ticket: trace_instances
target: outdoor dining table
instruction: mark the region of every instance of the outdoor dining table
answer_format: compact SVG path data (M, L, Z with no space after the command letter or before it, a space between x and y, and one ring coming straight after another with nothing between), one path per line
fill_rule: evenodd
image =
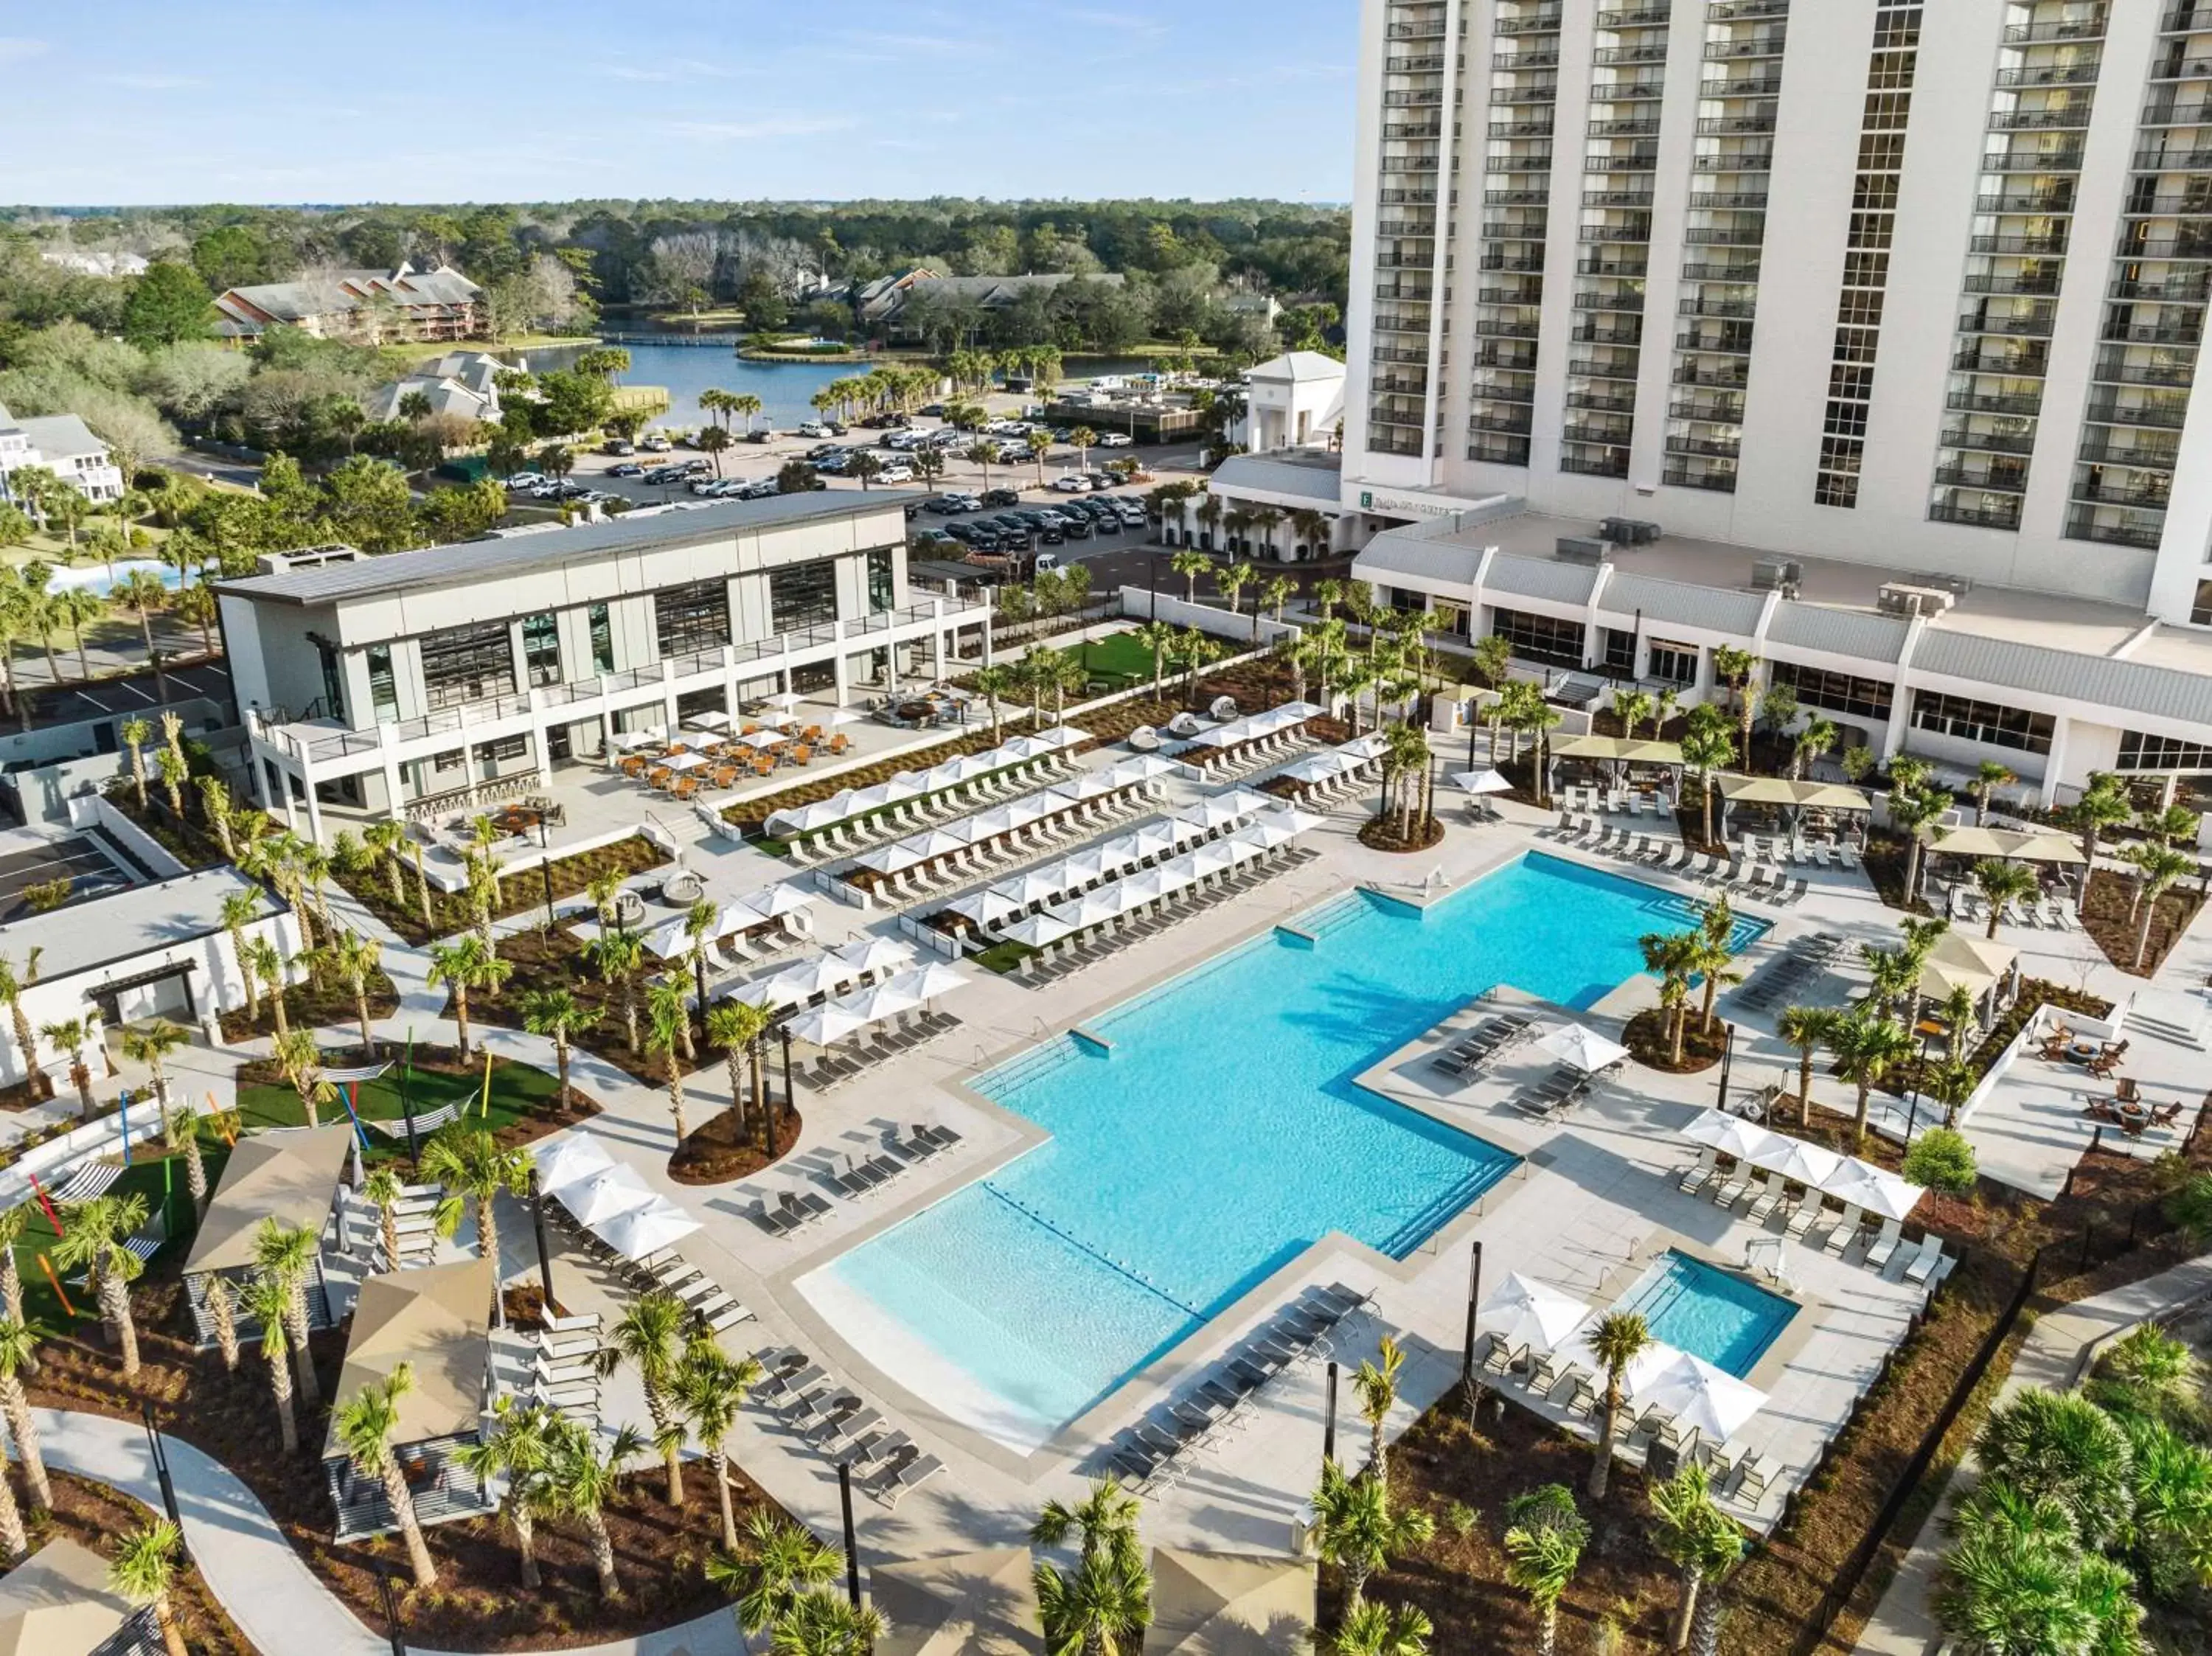
M764 751L785 745L791 738L781 731L773 730L763 730L755 731L738 739L745 745L753 749Z

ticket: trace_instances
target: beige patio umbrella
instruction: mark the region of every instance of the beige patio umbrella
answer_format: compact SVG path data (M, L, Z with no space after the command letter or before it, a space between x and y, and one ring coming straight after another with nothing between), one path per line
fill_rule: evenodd
M869 1573L872 1602L889 1624L889 1632L873 1646L877 1656L1041 1656L1044 1649L1029 1550L1011 1547L876 1567Z
M1942 830L1931 824L1922 828L1921 836L1931 850L1948 855L1978 858L1995 858L2078 865L2084 861L2079 844L2069 835L2049 832L1976 827Z
M1213 1553L1158 1547L1152 1553L1154 1622L1144 1644L1147 1656L1271 1656L1306 1649L1316 1614L1316 1583L1313 1565L1285 1557Z
M1919 994L1936 1002L1948 998L1957 987L1964 986L1978 999L2012 971L2018 950L2003 944L1954 931L1942 933L1929 952L1918 985Z

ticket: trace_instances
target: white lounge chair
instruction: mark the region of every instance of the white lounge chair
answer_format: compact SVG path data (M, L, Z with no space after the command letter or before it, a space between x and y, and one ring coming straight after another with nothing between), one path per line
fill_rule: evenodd
M1863 1209L1847 1204L1824 1242L1824 1251L1840 1256L1856 1235L1863 1217Z
M1907 1264L1904 1272L1905 1280L1917 1284L1928 1283L1944 1257L1944 1252L1939 1238L1931 1234L1924 1237L1918 1254Z
M1887 1218L1882 1223L1880 1234L1868 1249L1863 1262L1869 1269L1881 1271L1897 1253L1903 1242L1900 1221Z

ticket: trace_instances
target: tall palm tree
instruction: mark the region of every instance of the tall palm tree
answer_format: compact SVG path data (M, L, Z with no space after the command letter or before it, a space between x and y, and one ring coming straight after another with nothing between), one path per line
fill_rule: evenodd
M400 1242L398 1227L398 1207L404 1194L404 1184L389 1163L369 1173L361 1186L361 1194L378 1210L380 1238L386 1260L386 1270L399 1269Z
M2148 842L2131 847L2126 859L2136 868L2134 901L2140 919L2131 965L2139 969L2142 965L2160 897L2168 888L2196 870L2195 858L2165 846Z
M2005 909L2011 901L2034 895L2039 889L2039 882L2034 872L2025 865L1996 858L1984 858L1974 865L1973 877L1977 888L1990 907L1986 937L1995 940Z
M1751 747L1751 732L1755 713L1755 697L1752 691L1760 659L1752 652L1732 646L1720 646L1712 652L1711 664L1715 674L1728 688L1729 709L1738 714L1740 727L1739 746L1747 766Z
M611 925L587 943L583 953L605 983L619 988L626 1030L627 1048L633 1053L639 1050L640 1035L635 983L644 959L643 937L635 929Z
M265 989L277 1040L281 1041L289 1032L287 998L287 961L272 938L264 934L248 938L241 965ZM302 954L307 952L303 942Z
M617 1571L615 1551L603 1513L628 1465L641 1451L645 1440L629 1426L618 1430L602 1450L595 1435L581 1423L562 1420L556 1429L552 1459L545 1475L545 1497L550 1508L581 1520L591 1541L601 1596L609 1602L620 1600L623 1595Z
M555 1456L559 1415L547 1404L520 1404L511 1396L497 1399L490 1430L458 1451L454 1459L465 1469L488 1483L504 1478L506 1486L500 1504L501 1515L515 1537L521 1586L527 1592L538 1592L543 1584L535 1551L535 1520L545 1505L545 1478Z
M28 1540L21 1513L7 1474L5 1447L0 1445L0 1550L4 1550L5 1561L10 1564L20 1562L28 1553Z
M400 857L408 838L406 825L398 819L387 817L366 825L361 834L365 846L375 854L387 875L391 902L396 910L404 907L404 899Z
M1015 676L1012 670L1003 664L994 664L979 670L975 676L975 690L986 698L991 720L992 738L994 743L1000 740L1002 728L1001 701L1017 688Z
M5 1418L19 1459L22 1464L34 1507L42 1511L52 1507L52 1496L36 1426L22 1378L37 1368L36 1350L40 1331L12 1318L0 1320L0 1416Z
M347 985L354 998L357 1025L364 1052L373 1060L377 1052L369 1011L368 987L380 970L381 945L378 941L360 932L338 928L325 949L331 967Z
M772 1627L770 1649L779 1656L865 1656L888 1631L887 1624L874 1607L854 1607L842 1594L818 1590L800 1596Z
M1854 1144L1862 1143L1868 1126L1871 1088L1895 1065L1912 1055L1912 1038L1905 1028L1887 1018L1860 1014L1844 1019L1829 1038L1829 1045L1845 1076L1855 1086Z
M712 1464L725 1549L733 1552L739 1544L729 1485L729 1436L738 1422L746 1397L765 1374L761 1364L750 1356L732 1359L709 1338L692 1339L678 1369L671 1392L674 1403Z
M286 1030L276 1039L274 1056L278 1067L299 1095L307 1125L319 1126L319 1106L334 1101L337 1098L337 1088L323 1073L320 1052L313 1030L303 1028Z
M228 934L247 998L249 1019L257 1024L260 1017L260 987L245 927L259 918L261 894L258 890L234 892L222 899L221 918Z
M338 1408L332 1420L333 1433L358 1471L380 1479L404 1544L416 1586L424 1589L435 1586L438 1577L392 1437L398 1424L398 1401L414 1388L412 1365L403 1361L393 1368L382 1382L371 1382Z
M2116 774L2093 772L2090 783L2070 812L2075 825L2081 833L2085 866L2085 881L2094 870L2100 839L2104 831L2130 821L2136 813L2124 785Z
M117 1593L132 1603L150 1607L167 1656L189 1656L173 1603L173 1591L183 1544L178 1526L165 1519L153 1520L122 1540L108 1568L107 1585Z
M1700 1464L1689 1463L1673 1478L1653 1487L1649 1495L1656 1518L1654 1542L1680 1572L1676 1612L1671 1633L1672 1647L1680 1650L1689 1641L1693 1619L1700 1607L1700 1593L1706 1585L1724 1576L1743 1556L1745 1545L1741 1532L1712 1500L1707 1471Z
M1702 931L1693 931L1647 934L1638 940L1646 969L1661 977L1661 1003L1669 1012L1669 1034L1674 1064L1683 1063L1690 980L1700 969L1706 949Z
M1985 825L1990 815L1992 795L1996 788L2012 784L2019 779L2016 773L2001 761L1986 758L1979 763L1973 786L1977 805L1977 826Z
M125 1027L121 1042L126 1057L148 1067L161 1117L165 1136L168 1130L170 1101L166 1062L168 1054L186 1044L189 1038L180 1027L166 1020L155 1019L143 1025Z
M1386 1334L1381 1340L1376 1358L1362 1361L1351 1382L1358 1397L1360 1412L1369 1425L1370 1435L1369 1461L1364 1471L1387 1488L1389 1473L1383 1441L1388 1416L1397 1401L1399 1375L1406 1360L1406 1351L1394 1338Z
M149 572L140 568L112 583L107 597L119 609L136 611L140 626L143 645L155 671L160 699L166 705L169 698L167 684L161 655L155 644L150 625L151 614L167 606L169 592L159 579Z
M1108 1550L1086 1556L1070 1571L1046 1562L1036 1566L1033 1580L1048 1649L1065 1656L1139 1656L1145 1630L1152 1620L1151 1576L1139 1553Z
M640 1296L612 1329L598 1360L601 1374L611 1373L625 1361L636 1370L654 1429L653 1443L664 1459L667 1478L666 1498L670 1505L680 1507L685 1504L681 1453L683 1433L672 1398L689 1313L682 1301L665 1290L657 1289Z
M137 1334L128 1285L143 1272L143 1264L125 1244L147 1222L149 1210L143 1194L104 1195L63 1208L65 1231L53 1247L53 1261L63 1269L84 1268L105 1324L119 1345L125 1376L135 1376L141 1368Z
M96 1106L92 1089L92 1075L83 1053L89 1034L86 1019L77 1018L42 1024L40 1034L58 1052L68 1055L70 1077L79 1095L82 1119L89 1120Z
M1711 704L1705 704L1692 711L1680 740L1685 766L1698 777L1702 813L1702 843L1711 845L1714 840L1714 797L1717 790L1714 779L1719 771L1737 757L1734 737L1719 720L1698 717Z
M746 1098L750 1089L752 1107L766 1121L769 1113L765 1107L763 1042L773 1023L773 1015L765 1008L735 1000L719 1002L708 1010L705 1031L708 1042L723 1051L740 1142L750 1142L751 1113Z
M4 1004L9 1014L15 1039L24 1064L27 1085L33 1100L50 1090L48 1080L40 1063L35 1034L20 999L27 984L19 977L11 959L0 955L0 1004Z
M290 1306L290 1294L285 1284L265 1275L249 1279L238 1292L238 1308L259 1324L263 1331L262 1350L269 1372L270 1386L278 1416L283 1453L288 1458L298 1453L299 1441L294 1400L295 1384L283 1330ZM218 1277L210 1280L210 1296L225 1280Z
M1314 1534L1322 1558L1342 1571L1347 1589L1346 1616L1355 1613L1364 1598L1366 1582L1387 1566L1393 1556L1425 1544L1434 1534L1434 1519L1419 1509L1395 1513L1389 1506L1387 1488L1370 1477L1348 1477L1333 1461L1325 1461L1321 1482L1311 1499L1315 1515Z
M1589 1339L1590 1350L1605 1375L1597 1449L1588 1486L1591 1497L1602 1500L1607 1493L1613 1454L1625 1392L1625 1380L1628 1367L1654 1343L1646 1319L1634 1312L1613 1312L1598 1320Z
M312 1410L320 1401L319 1385L311 1354L307 1289L319 1261L319 1236L306 1225L284 1226L272 1216L263 1219L254 1235L255 1265L260 1276L282 1285L285 1292L283 1316L277 1324L264 1325L264 1338L289 1344L297 1373L299 1392Z
M24 1310L22 1277L15 1250L31 1222L35 1210L30 1203L23 1203L0 1210L0 1310L7 1319L21 1325L28 1322ZM38 1366L35 1353L29 1358L28 1372L35 1372Z
M1651 717L1655 705L1651 695L1640 689L1615 690L1612 698L1613 711L1621 722L1623 738L1632 741L1638 724Z
M470 1051L469 995L474 990L494 991L513 974L513 963L498 957L484 943L480 935L468 934L449 943L433 944L429 951L431 962L426 980L432 985L446 984L452 992L459 1053L465 1058Z
M1800 1126L1810 1125L1812 1069L1815 1050L1829 1042L1845 1016L1838 1008L1794 1005L1784 1009L1777 1021L1777 1034L1784 1040L1799 1050Z
M536 988L525 992L519 1002L526 1030L554 1040L559 1096L565 1102L570 1093L571 1040L597 1025L599 1014L583 1006L566 987Z
M1170 567L1173 573L1186 579L1186 602L1194 604L1196 579L1212 569L1212 561L1203 553L1194 549L1185 549L1176 552L1170 559Z
M647 1052L660 1055L677 1143L680 1145L688 1137L680 1053L688 1044L690 1012L685 989L680 980L672 979L653 986L647 992Z
M1702 979L1701 1028L1709 1035L1713 1028L1715 1002L1721 988L1743 981L1744 973L1736 967L1733 941L1735 918L1725 897L1719 897L1706 909L1698 932L1699 957L1697 969Z
M152 739L153 729L150 722L141 716L125 719L119 727L118 734L129 756L129 765L137 805L143 814L149 805L144 747Z
M754 1636L769 1631L803 1593L831 1585L843 1568L842 1554L799 1525L763 1506L750 1512L739 1546L709 1556L703 1569L708 1581L733 1595L732 1612L741 1633Z
M535 1157L530 1149L501 1148L490 1130L453 1124L440 1131L423 1149L422 1164L424 1174L445 1186L447 1192L436 1210L437 1227L448 1236L456 1229L465 1200L474 1204L479 1257L491 1262L496 1284L500 1265L500 1247L495 1203L500 1193L520 1197L527 1191ZM495 1320L504 1325L503 1306L495 1299Z
M1551 1484L1514 1498L1507 1506L1508 1527L1504 1537L1508 1583L1528 1596L1538 1618L1537 1656L1552 1656L1557 1647L1557 1609L1575 1574L1590 1530L1576 1508L1571 1494L1564 1485Z

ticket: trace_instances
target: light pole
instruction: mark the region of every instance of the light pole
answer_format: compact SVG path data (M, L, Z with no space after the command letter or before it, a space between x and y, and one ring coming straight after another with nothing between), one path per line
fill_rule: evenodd
M538 823L541 847L540 870L546 910L546 931L549 936L556 924L554 894L550 875L550 831L544 815L541 810Z
M392 1656L408 1656L400 1630L400 1610L389 1571L378 1569L377 1579L383 1615L386 1622Z
M1462 1384L1466 1398L1469 1425L1474 1423L1477 1398L1474 1362L1477 1319L1483 1258L1483 1242L1478 1239L1471 1244L1470 1271L1463 1342Z
M179 1560L188 1566L191 1562L175 1493L165 1443L156 1423L152 1403L142 1401L141 1413L166 1517L178 1532Z
M851 1462L848 1459L838 1463L838 1474L846 1562L847 1585L849 1601L855 1611L861 1608L861 1594L856 1534L851 1489Z
M1721 1073L1718 1083L1718 1098L1717 1107L1724 1113L1727 1110L1732 1063L1734 1036L1734 1024L1724 1022L1724 1043Z
M1327 1376L1323 1455L1325 1466L1334 1461L1338 1408L1339 1363L1332 1359L1327 1366Z
M544 1314L547 1319L556 1314L556 1303L544 1214L544 1197L537 1168L533 1166L528 1174L528 1187L535 1242L540 1270Z

